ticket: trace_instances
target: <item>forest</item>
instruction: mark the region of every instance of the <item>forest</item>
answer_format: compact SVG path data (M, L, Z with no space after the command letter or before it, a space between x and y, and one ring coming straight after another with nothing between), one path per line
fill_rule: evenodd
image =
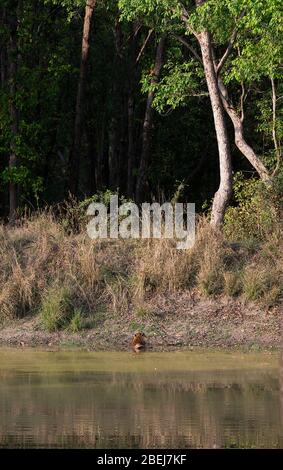
M281 171L282 105L282 4L279 0L183 2L170 0L90 1L9 1L1 0L1 215L13 219L14 212L24 207L35 208L60 202L71 194L80 200L109 189L140 202L144 200L171 200L181 183L187 200L197 203L198 212L209 207L217 190L220 203L226 207L231 200L233 177L266 181L279 177Z
M222 295L260 302L267 308L275 307L282 299L282 216L283 170L282 158L283 114L282 54L283 50L283 4L279 0L0 0L0 60L1 74L0 97L0 184L1 250L0 299L2 319L21 317L27 313L40 312L48 330L62 328L72 304L72 329L77 330L90 312L98 312L98 318L104 318L104 307L123 312L134 308L143 319L151 309L147 304L155 295L186 290L209 296ZM94 255L85 239L85 209L91 201L109 201L110 194L118 194L120 199L138 203L176 201L195 203L198 216L196 249L178 254L169 243L148 243L143 250L129 239L128 246L96 246ZM53 318L50 312L57 310L59 317Z

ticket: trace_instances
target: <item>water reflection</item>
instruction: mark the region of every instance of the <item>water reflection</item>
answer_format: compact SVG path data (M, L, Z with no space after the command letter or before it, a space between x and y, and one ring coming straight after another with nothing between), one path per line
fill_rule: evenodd
M281 426L283 430L283 318L281 318L281 346L280 365L280 406L281 422Z
M162 357L151 354L132 366L131 359L126 352L117 356L104 354L96 357L97 362L94 368L94 356L83 354L78 362L67 356L58 356L46 353L35 360L6 356L0 370L0 447L58 447L139 448L236 447L283 447L280 419L280 390L277 371L274 367L274 359L269 365L267 356L257 356L257 362L239 370L239 357L227 356L225 369L225 356L221 358L222 370L198 366L194 371L192 354L173 356L172 361L167 357L167 367L161 367ZM102 364L112 362L112 370L103 370ZM178 361L191 365L184 370L177 365ZM207 362L207 355L202 361Z

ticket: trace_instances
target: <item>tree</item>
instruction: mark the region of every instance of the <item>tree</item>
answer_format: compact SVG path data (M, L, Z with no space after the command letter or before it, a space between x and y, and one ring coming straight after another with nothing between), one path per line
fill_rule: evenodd
M223 108L231 119L234 127L236 146L248 160L258 173L262 180L270 181L270 172L251 145L247 143L244 134L244 113L239 117L236 106L232 104L227 85L233 81L241 85L242 92L241 97L242 112L246 85L267 75L273 76L278 73L282 51L282 19L280 15L281 6L279 0L266 0L262 2L236 0L232 2L227 0L196 0L195 4L189 2L183 3L177 0L129 0L119 0L123 16L131 20L136 17L143 18L147 23L151 21L160 28L170 34L174 34L190 50L193 60L201 60L205 72L206 82L212 106L219 152L220 170L220 185L213 202L211 221L213 225L220 226L223 220L224 214L231 192L231 165L227 132L226 126L223 114ZM259 54L263 61L263 65L256 59ZM201 58L196 48L201 48Z
M220 182L219 187L214 196L211 214L211 224L216 227L220 227L224 219L225 211L230 199L232 192L232 170L230 148L223 107L218 85L218 82L213 60L213 50L211 44L210 34L207 29L196 35L201 49L203 65L212 108L216 134L218 144L219 158Z
M218 80L218 85L224 107L233 124L235 136L235 144L255 169L263 181L270 181L271 173L252 147L247 141L244 134L244 122L245 118L244 105L247 89L253 82L257 82L262 78L277 75L279 71L280 62L282 55L282 35L283 31L282 16L282 4L278 0L248 1L236 0L232 2L225 0L210 0L201 2L201 8L192 17L186 12L186 24L194 23L197 28L206 26L212 33L214 41L213 53L215 68ZM228 85L233 82L239 84L241 88L239 107L240 115L229 94ZM218 52L223 45L227 46L222 55Z
M11 132L12 136L10 146L9 168L11 177L9 184L9 223L14 224L17 216L18 200L18 186L13 177L14 170L17 169L18 161L16 145L16 141L18 134L19 121L18 110L15 102L16 94L16 80L17 72L18 50L17 38L18 22L18 14L19 2L12 2L12 4L8 5L8 10L6 13L7 25L9 29L9 34L7 50L8 64L9 97L9 108Z
M82 134L84 101L86 76L87 72L87 66L89 55L89 41L92 18L96 0L86 0L84 21L83 26L82 42L81 53L80 72L78 84L76 104L73 145L70 154L70 165L69 188L72 195L77 195L78 191L80 164L80 155Z
M153 69L151 72L150 89L148 93L146 106L145 115L143 123L142 140L142 148L139 166L139 171L137 180L136 191L136 201L141 202L144 191L144 187L146 182L146 174L148 167L149 160L151 147L152 133L153 121L153 116L154 110L152 106L155 92L154 91L154 86L158 83L164 59L164 53L166 37L162 36L159 41L156 50L155 64Z
M109 189L139 200L153 199L159 201L170 200L181 182L184 188L183 199L196 202L198 211L209 206L213 196L212 223L219 226L231 191L231 153L234 172L242 171L245 177L258 177L275 187L282 171L282 92L280 59L282 55L282 8L280 0L208 0L203 2L171 0L120 0L120 13L117 0L99 0L95 5L95 29L90 29L94 14L86 11L86 0L45 0L31 1L2 0L0 11L0 50L1 72L0 101L0 179L1 215L13 217L25 206L31 208L63 201L72 185L72 192L82 197ZM82 27L85 15L87 31L82 40ZM162 37L166 37L166 55L162 53ZM81 46L86 44L84 61ZM238 204L234 197L231 204Z

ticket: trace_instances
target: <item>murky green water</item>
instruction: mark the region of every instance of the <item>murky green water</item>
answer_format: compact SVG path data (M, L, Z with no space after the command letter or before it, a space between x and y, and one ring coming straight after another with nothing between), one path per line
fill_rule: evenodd
M52 447L137 448L240 447L283 447L282 418L279 389L278 359L276 355L208 352L202 351L187 352L134 354L126 353L49 352L24 350L0 350L0 447Z

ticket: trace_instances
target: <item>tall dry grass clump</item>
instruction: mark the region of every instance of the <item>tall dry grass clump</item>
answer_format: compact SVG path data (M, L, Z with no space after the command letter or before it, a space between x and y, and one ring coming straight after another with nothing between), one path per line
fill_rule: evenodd
M198 289L203 295L216 295L222 293L225 287L225 281L230 270L234 269L239 256L225 240L222 233L212 228L205 217L198 217L196 235L196 241L193 248L186 250L177 250L176 245L174 241L165 239L142 241L137 247L135 257L136 259L134 273L135 287L135 298L142 300L148 298L156 294L163 294L167 292L175 292L187 289Z
M283 239L282 234L275 232L266 242L261 245L261 249L254 254L252 258L248 260L244 270L243 279L243 293L246 299L250 300L259 301L264 305L268 307L283 300Z
M55 302L56 298L55 284L68 291L74 308L78 306L83 306L90 310L94 305L98 287L98 268L91 241L82 235L67 236L61 225L50 212L43 212L30 219L23 220L20 226L8 230L2 226L0 233L1 244L0 253L1 257L0 270L0 304L1 320L23 316L28 313L35 313L40 311L41 305L53 296Z
M201 292L206 295L214 295L218 294L222 291L224 283L225 257L227 254L227 249L221 232L213 228L208 224L206 219L201 219L198 224L197 231L197 237L194 249L198 264L197 284Z
M174 241L165 239L158 240L144 240L140 242L136 249L135 256L135 261L133 277L134 285L135 297L141 299L156 294L160 294L168 292L173 292L192 287L196 273L196 268L194 256L192 250L177 250Z
M120 313L128 308L130 294L127 280L134 257L133 252L129 248L130 242L118 241L91 241L85 231L77 233L66 229L65 219L59 219L50 211L44 211L29 218L23 219L17 227L12 228L0 227L0 239L1 243L0 254L0 322L29 315L38 315L39 325L50 331L63 328L79 329L82 323L92 325L91 318L95 322L96 311L100 313L106 309Z
M244 224L238 219L241 236L235 239L236 227L234 219L226 221L224 234L212 228L205 217L197 217L196 243L192 249L177 250L174 240L90 240L85 231L85 220L80 217L76 223L76 210L72 208L72 225L66 224L66 214L62 217L49 210L43 211L21 221L17 227L11 228L0 225L0 324L10 319L33 315L37 318L39 327L52 331L62 328L77 331L87 326L97 325L106 315L128 316L131 311L147 312L146 302L158 295L177 294L185 290L193 290L200 295L211 296L224 295L233 297L240 296L248 300L259 302L268 307L281 301L283 293L283 266L282 233L278 222L272 233L255 241L254 233L243 240Z

